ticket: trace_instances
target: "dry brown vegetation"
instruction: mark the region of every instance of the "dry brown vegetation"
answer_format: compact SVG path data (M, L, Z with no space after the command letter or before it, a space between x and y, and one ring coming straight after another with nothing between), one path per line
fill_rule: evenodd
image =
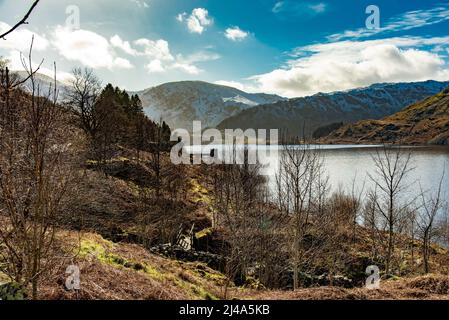
M367 144L390 143L395 143L399 142L412 145L420 144L449 145L449 88L442 92L421 102L414 104L395 114L387 117L381 120L366 120L344 126L326 137L319 140L324 143L362 143Z
M141 300L148 299L152 300L165 299L224 299L223 285L226 280L225 275L212 269L201 263L188 263L169 259L148 253L145 249L137 245L122 243L112 243L94 234L85 234L81 235L71 232L62 232L61 236L66 244L80 242L80 248L74 248L70 245L64 249L77 250L81 252L71 261L80 266L82 275L81 282L81 290L77 292L65 290L63 284L65 280L64 267L59 270L43 284L39 299L136 299ZM425 276L413 276L382 281L380 290L369 290L364 288L316 287L299 289L295 291L275 291L263 289L256 290L250 287L242 288L231 286L228 293L228 298L242 299L283 300L323 300L330 299L334 300L405 299L449 299L449 275L430 274ZM445 263L447 263L447 253L445 253Z
M163 122L153 122L144 115L139 98L109 84L100 92L99 82L90 70L74 70L78 84L63 103L58 102L56 88L41 96L34 83L35 70L30 68L28 75L33 89L28 93L19 77L10 78L6 64L1 62L0 69L0 276L7 284L0 289L19 288L20 294L5 293L8 298L57 299L270 299L360 299L447 298L449 255L447 250L435 244L436 239L449 242L449 226L434 219L444 209L440 196L421 193L422 204L412 204L401 198L407 188L404 177L410 172L410 155L399 148L383 148L374 159L377 170L371 178L377 187L363 200L361 190L331 192L321 155L307 146L284 146L274 190L269 188L259 165L240 164L222 165L175 165L169 160L170 128ZM380 291L365 290L366 268L371 265L379 266L384 280ZM67 288L67 266L79 267L81 278L80 288ZM436 276L419 277L434 271Z
M292 292L279 291L265 292L252 296L256 299L281 300L421 300L425 299L432 300L449 300L449 277L438 275L427 275L408 279L393 280L382 282L380 290L371 290L364 288L349 289L338 287L325 287L302 289Z

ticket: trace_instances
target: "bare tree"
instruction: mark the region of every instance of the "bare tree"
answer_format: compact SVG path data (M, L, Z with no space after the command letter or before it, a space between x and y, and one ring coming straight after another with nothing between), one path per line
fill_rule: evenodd
M430 250L430 246L433 239L435 235L435 220L439 212L442 207L442 200L441 195L442 191L442 187L445 174L443 174L440 180L438 188L435 194L427 197L421 186L421 193L422 205L420 209L418 221L418 226L422 243L423 267L423 271L427 274L430 270L429 266Z
M76 68L72 71L73 79L71 82L65 98L67 104L77 117L79 122L79 125L92 140L94 140L103 120L104 116L97 108L97 103L101 90L101 83L100 81L91 69L86 69Z
M4 220L0 226L0 240L2 248L0 259L6 262L0 270L24 288L31 284L33 298L37 298L39 282L46 272L52 269L52 259L54 251L57 218L62 212L71 181L72 156L75 152L66 138L68 130L65 126L63 109L57 104L56 75L53 86L43 93L34 78L36 71L32 65L32 43L27 61L23 60L23 65L29 76L31 92L28 94L19 89L12 90L8 82L8 71L0 88L1 94L9 98L0 101L1 109L7 109L8 113L2 112L0 131L0 215ZM7 118L2 118L6 113Z
M345 193L341 190L337 190L326 202L325 210L316 218L318 225L315 231L315 235L320 241L320 245L317 250L328 271L328 281L331 286L335 284L335 279L337 274L345 269L350 260L348 253L348 249L353 242L353 238L354 228L354 208L358 199L354 198L350 195Z
M375 261L378 257L380 249L379 250L379 245L382 244L381 238L381 234L380 230L384 230L386 227L381 225L385 220L380 219L380 215L377 208L377 204L379 200L377 189L377 188L368 192L367 196L367 200L364 207L363 214L363 224L369 231L369 235L371 242L371 259Z
M307 145L294 146L284 145L280 159L280 166L279 171L276 176L276 183L277 193L276 198L279 209L283 214L289 217L290 221L288 228L291 257L291 263L293 270L293 283L294 289L299 289L299 276L300 266L307 263L306 256L314 251L312 243L306 243L313 221L312 213L322 212L323 206L323 202L327 189L327 178L323 172L323 164L322 159L317 150L313 150Z
M359 222L358 220L361 214L361 210L363 203L362 199L365 193L365 187L366 179L364 179L362 186L359 190L356 188L357 174L355 174L352 181L351 188L351 197L353 201L350 201L350 209L352 220L352 241L355 242L356 240L356 230Z
M383 148L376 150L376 154L373 158L374 164L376 169L375 174L369 174L369 178L373 181L378 191L375 200L375 204L377 209L380 213L387 224L388 240L386 258L386 273L389 274L391 270L391 266L395 247L395 233L401 221L408 204L401 204L400 197L406 188L405 181L407 175L414 169L410 166L411 156L411 152L405 150L400 147L392 147L384 146Z
M266 283L276 283L279 272L275 274L280 262L276 257L282 253L278 246L281 235L276 231L282 224L279 216L274 214L268 203L268 192L266 188L266 179L260 174L261 164L248 164L248 150L244 150L245 156L244 164L227 164L214 166L214 194L213 199L214 221L214 228L223 230L227 245L223 249L226 254L225 272L227 280L224 286L224 296L227 296L230 283L234 280L244 281L250 275L258 275ZM235 161L236 145L229 151Z

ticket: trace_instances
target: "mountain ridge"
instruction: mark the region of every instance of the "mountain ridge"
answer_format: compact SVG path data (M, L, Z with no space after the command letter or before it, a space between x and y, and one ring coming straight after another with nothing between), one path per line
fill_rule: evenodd
M303 134L310 135L318 128L338 122L351 123L366 119L380 119L396 112L407 106L439 92L449 85L449 82L441 82L430 80L422 82L375 84L365 88L358 88L343 92L325 93L318 93L312 96L290 99L272 104L266 104L247 109L234 116L227 118L218 125L218 129L234 129L238 128L245 129L251 128L258 129L279 129L287 131L289 135L299 136Z
M279 96L262 93L248 93L232 87L214 84L202 81L180 81L178 82L171 82L137 92L143 104L145 111L150 118L156 119L161 118L173 128L178 128L191 129L193 120L198 120L202 121L203 128L208 127L214 127L227 117L232 116L245 109L259 105L287 99Z
M449 145L449 85L446 89L435 95L411 105L396 113L379 120L366 120L344 126L334 131L320 141L326 143L390 143L415 144Z

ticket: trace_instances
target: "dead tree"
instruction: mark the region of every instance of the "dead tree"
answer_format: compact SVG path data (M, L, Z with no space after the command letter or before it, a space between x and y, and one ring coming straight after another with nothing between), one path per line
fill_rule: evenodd
M67 91L64 98L67 106L76 116L78 120L80 128L94 141L100 128L105 115L98 111L97 104L101 89L101 83L100 81L91 69L85 69L75 68L72 72L73 78Z
M390 274L395 245L395 237L396 229L398 228L408 204L401 204L400 197L407 187L405 180L407 176L413 169L410 165L411 155L411 151L405 151L400 147L391 147L385 146L377 151L373 159L376 170L374 174L369 174L369 177L375 185L377 190L377 195L375 204L377 209L384 219L387 226L388 240L386 258L386 273Z
M71 156L74 152L66 138L67 129L64 125L63 110L57 103L56 75L53 86L46 92L42 92L34 77L37 70L32 68L32 43L27 61L23 60L24 67L28 74L30 83L29 93L19 89L11 90L7 71L0 87L1 96L7 98L1 100L2 115L0 130L0 217L3 221L0 225L0 239L2 250L0 259L5 263L1 271L9 276L12 280L24 287L31 286L33 299L37 299L39 282L46 273L53 268L53 258L57 218L62 213L71 180Z
M356 232L359 221L357 220L360 218L361 212L360 213L363 203L362 199L365 193L365 187L366 179L364 179L361 189L357 190L356 185L356 183L357 175L355 175L352 181L351 190L351 197L353 201L350 202L350 209L352 220L352 241L355 242L356 240Z
M421 189L421 195L422 203L419 214L418 222L418 226L422 243L423 267L423 272L426 274L430 272L429 262L430 256L430 246L433 239L435 235L435 220L439 211L442 207L442 200L441 196L444 177L444 173L443 173L437 190L435 194L428 197L427 198L425 192Z
M290 222L287 227L289 235L289 241L291 264L293 271L293 285L294 289L298 289L300 285L299 273L301 265L306 265L308 261L307 256L314 251L313 244L306 244L306 238L311 234L309 234L313 220L313 213L322 212L324 196L327 190L327 180L323 172L323 162L318 150L313 150L307 145L293 146L285 145L282 151L280 159L280 167L276 177L276 199L279 209L285 216L289 217Z
M247 153L245 149L244 164L225 164L214 167L214 194L213 198L214 222L214 227L224 231L227 246L223 250L226 256L225 273L227 277L224 287L224 296L227 297L229 285L233 281L237 280L244 281L250 273L263 274L264 280L272 278L269 274L273 268L273 260L265 249L271 242L266 242L267 238L273 235L272 231L276 224L275 219L270 216L266 200L265 180L260 174L260 164L249 164L247 160ZM232 146L232 154L231 158L235 160L236 146ZM257 271L253 268L256 264L260 267Z
M383 243L379 240L381 239L381 234L380 230L385 229L380 225L383 221L382 222L380 218L380 214L378 212L377 205L379 198L377 188L368 192L367 196L367 200L364 207L363 211L363 224L368 230L371 243L371 260L377 260L379 253L379 245Z

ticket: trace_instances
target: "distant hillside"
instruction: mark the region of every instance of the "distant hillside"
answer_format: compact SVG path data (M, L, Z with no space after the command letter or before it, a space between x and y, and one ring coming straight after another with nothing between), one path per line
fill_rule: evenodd
M408 107L401 111L381 120L372 120L362 121L352 125L347 125L333 132L327 137L323 139L323 142L330 143L389 143L420 144L449 145L449 87L438 94Z
M275 95L261 94L250 94L231 87L218 85L197 81L184 81L178 82L168 83L142 91L137 93L142 101L145 111L150 118L155 119L161 118L168 123L171 128L180 128L191 129L193 120L201 120L203 128L216 126L223 120L238 113L243 110L262 104L272 103L286 99Z
M357 89L345 92L339 92L327 94L319 94L308 97L291 99L271 104L259 106L246 110L221 122L218 126L221 129L249 128L260 129L281 129L288 130L289 134L297 136L303 133L310 135L318 128L340 122L351 123L366 119L378 119L396 112L407 106L439 92L449 85L449 82L425 81L427 82L388 84L378 84L365 88Z
M49 95L52 96L54 92L54 79L46 75L40 73L36 73L34 79L35 77L35 90L39 90L39 95L45 96ZM58 94L58 100L63 99L65 93L69 86L60 81L56 81L56 83ZM29 75L24 71L14 71L14 73L18 75L21 79L26 79ZM31 85L31 80L29 80L23 84L24 90L31 91L32 89Z

